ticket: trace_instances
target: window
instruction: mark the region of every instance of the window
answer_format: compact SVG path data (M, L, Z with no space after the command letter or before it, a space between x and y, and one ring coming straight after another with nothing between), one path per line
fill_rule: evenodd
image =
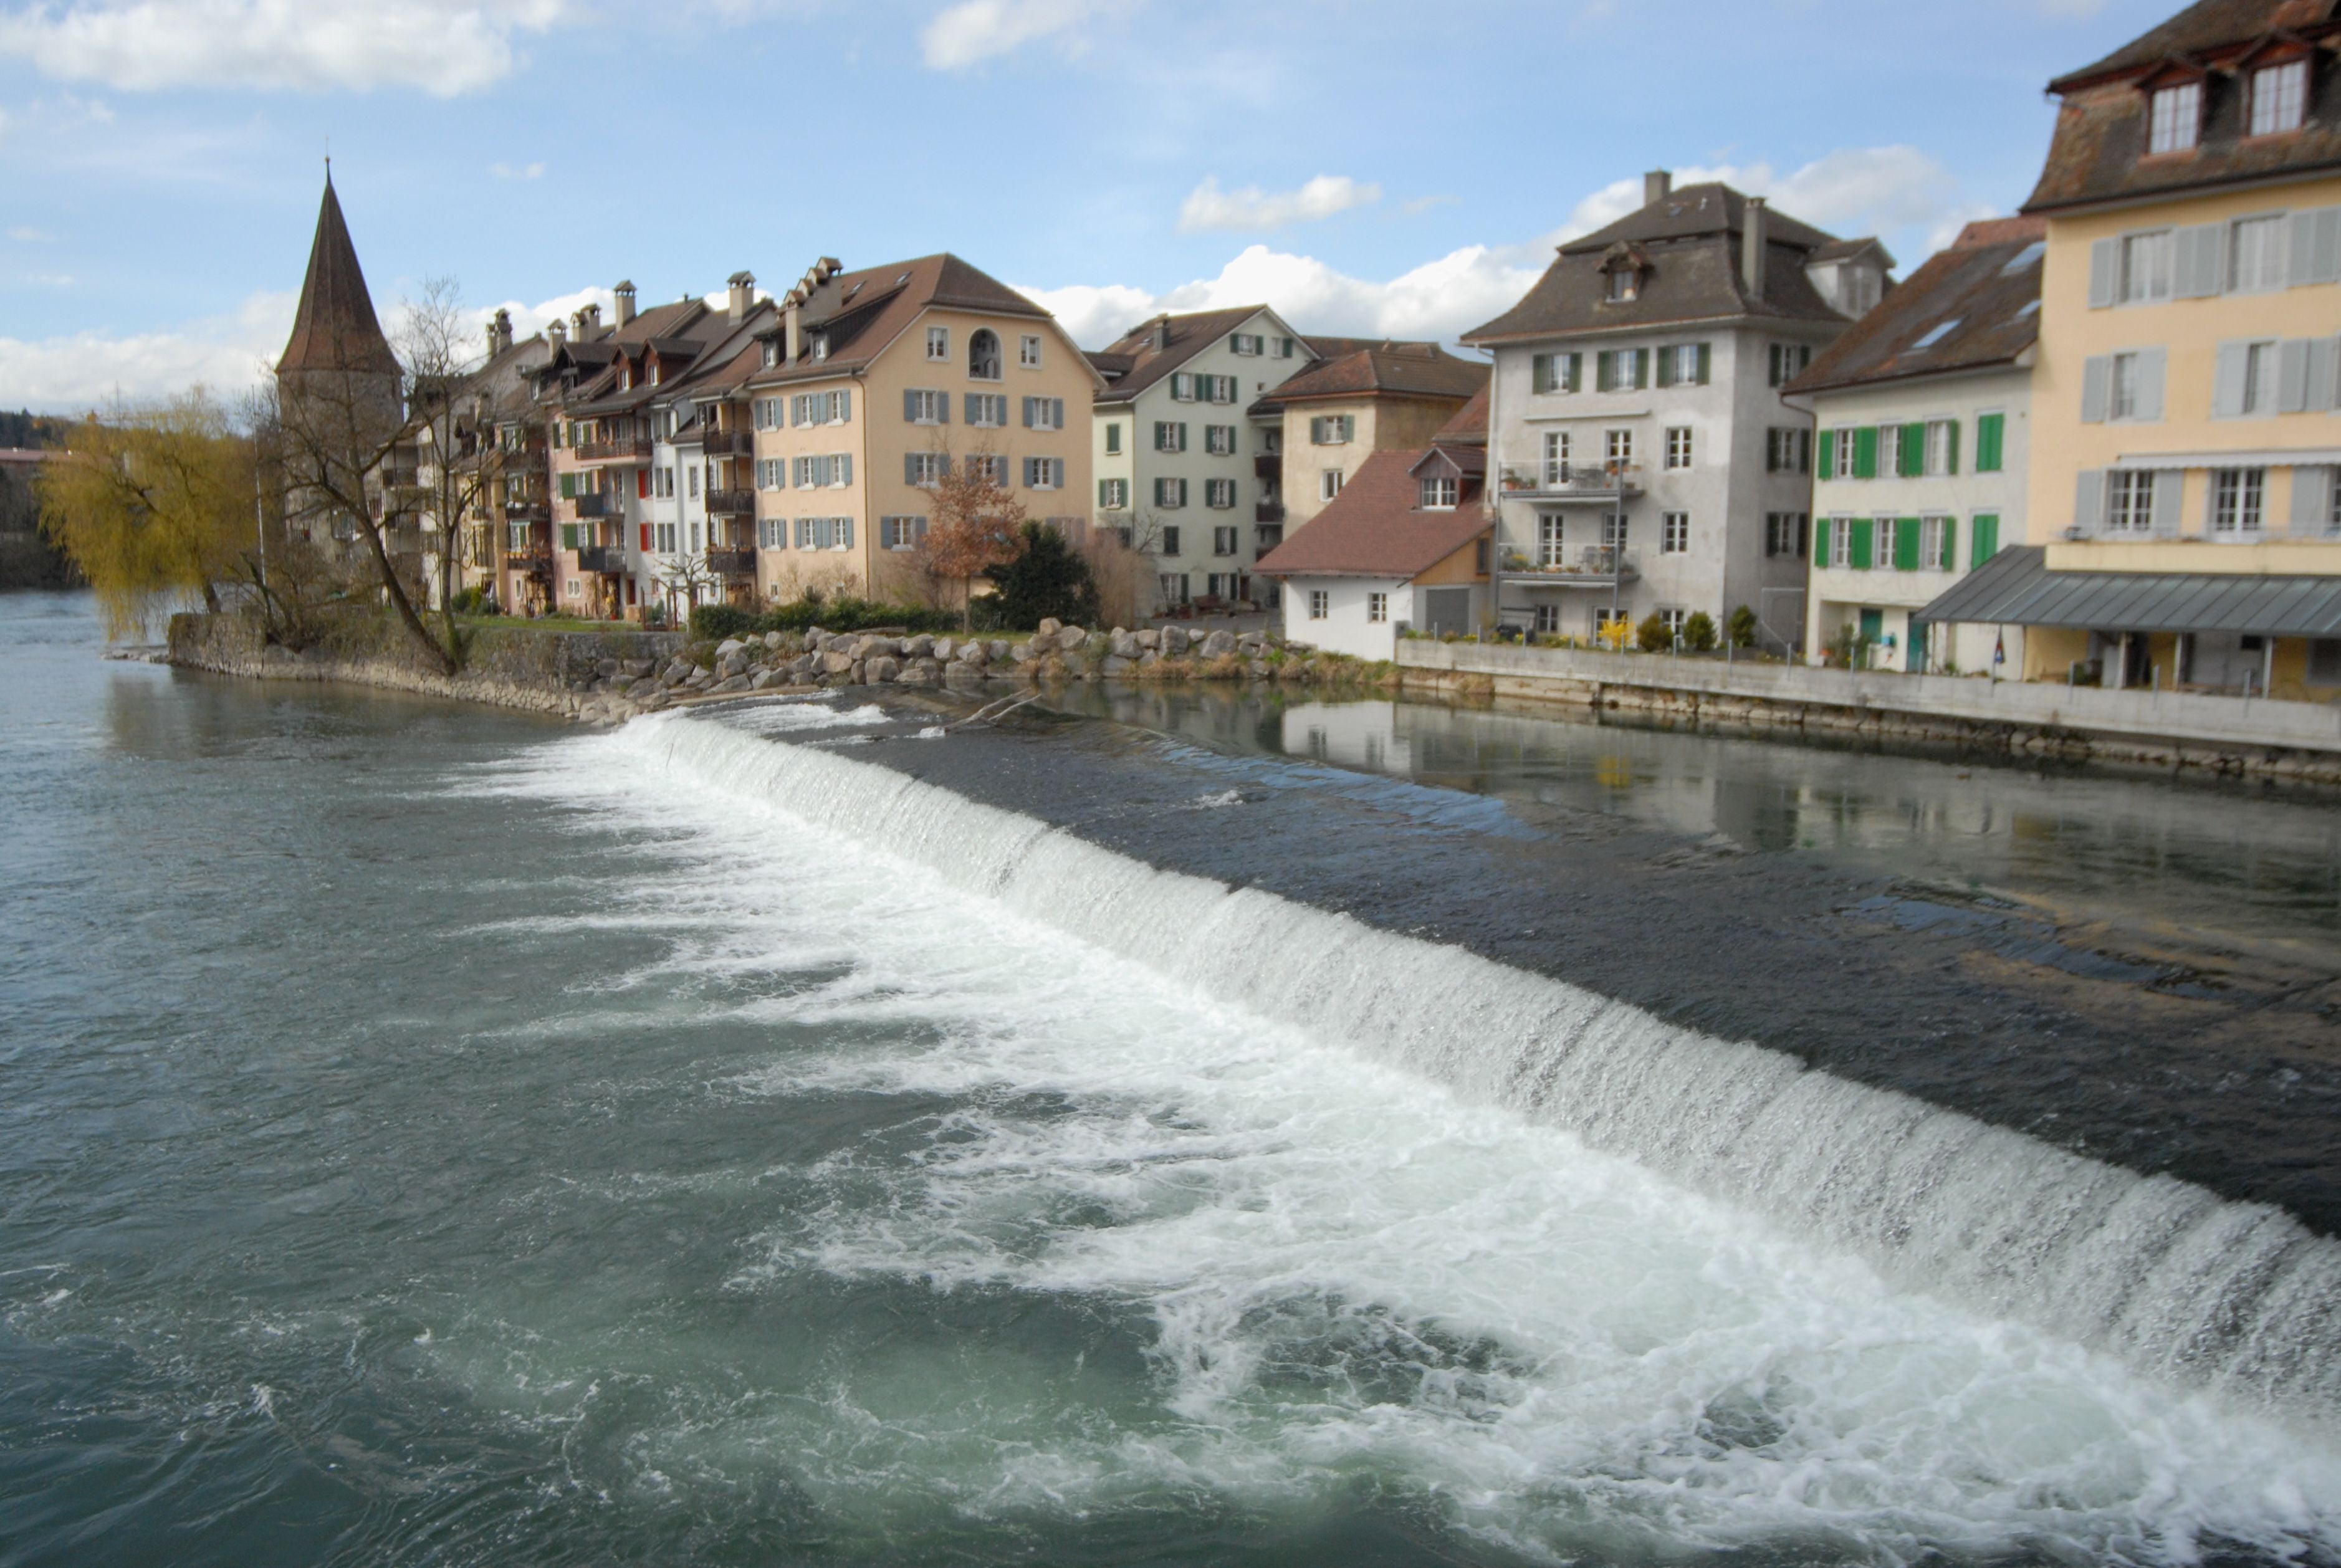
M1669 345L1658 351L1657 382L1660 387L1708 383L1710 354L1709 345L1704 342Z
M968 372L971 379L995 381L1002 378L1001 347L997 333L989 329L979 329L971 336L969 348Z
M1537 393L1572 393L1580 390L1582 355L1575 352L1536 353L1531 359L1531 390Z
M2161 89L2151 94L2148 151L2151 155L2174 153L2192 149L2198 141L2203 91L2199 84L2189 83Z
M1570 435L1565 432L1546 432L1543 436L1543 481L1548 488L1558 487L1568 482L1570 449Z
M1190 599L1190 578L1186 573L1163 573L1158 579L1161 598L1166 604L1178 605L1187 603Z
M1956 474L1957 467L1957 425L1956 421L1934 420L1927 422L1925 432L1924 472L1931 477Z
M1103 428L1103 451L1106 455L1119 455L1122 452L1121 438L1122 427L1119 422L1110 422Z
M1533 630L1539 635L1558 634L1561 626L1561 608L1559 604L1547 603L1535 606L1533 612Z
M931 361L946 362L950 359L949 328L941 326L931 326L926 330L926 358Z
M1232 352L1240 356L1256 357L1263 352L1264 340L1260 335L1238 332L1230 334L1230 346Z
M2154 471L2150 470L2114 470L2107 476L2106 527L2110 533L2145 534L2151 531Z
M1339 470L1325 470L1320 472L1320 499L1324 501L1331 501L1339 496L1343 484L1343 472Z
M2137 352L2112 355L2108 399L2108 417L2114 421L2131 420L2137 417L2140 406L2141 375L2141 358Z
M2304 59L2266 68L2252 73L2250 87L2251 99L2250 134L2256 137L2297 129L2304 123L2308 79L2308 63Z
M971 392L964 394L965 421L971 428L1005 428L1009 421L1009 404L1006 395Z
M658 553L668 554L675 553L678 548L678 531L676 523L667 522L655 525L655 549Z
M1787 556L1801 559L1807 552L1809 530L1809 515L1802 512L1773 512L1767 514L1766 555L1772 557Z
M1187 481L1183 479L1157 477L1153 484L1155 506L1161 508L1182 508L1187 503Z
M1174 372L1170 378L1170 395L1174 401L1188 402L1196 402L1198 376L1188 372Z
M1606 461L1614 467L1621 469L1632 465L1634 452L1633 433L1630 429L1612 429L1605 432Z
M1280 359L1289 359L1293 357L1295 350L1295 340L1289 336L1282 336L1275 339L1273 357Z
M1099 481L1099 507L1105 511L1120 511L1128 509L1130 481L1126 479L1107 479Z
M918 424L935 425L948 422L949 394L941 391L911 390L905 392L905 413L907 422Z
M918 487L931 487L949 473L949 459L946 453L928 452L906 453L906 482Z
M1688 470L1692 466L1693 433L1689 427L1672 427L1666 430L1666 446L1665 467L1670 471Z
M1547 513L1539 516L1537 562L1539 567L1555 568L1565 564L1565 518L1559 513Z
M2257 468L2214 470L2212 501L2211 531L2214 536L2231 538L2259 533L2261 526L2266 470Z
M1027 488L1036 490L1056 490L1062 487L1064 477L1064 463L1062 459L1045 457L1029 457L1024 460L1024 483Z
M2246 415L2267 415L2276 412L2277 369L2279 362L2278 346L2275 342L2260 342L2246 345L2243 361L2242 411Z
M1809 345L1784 343L1769 344L1768 385L1777 388L1785 385L1809 365L1812 351Z
M1309 591L1308 603L1309 620L1322 620L1330 617L1330 593L1323 590L1312 590Z
M1688 512L1669 511L1662 514L1661 526L1661 554L1687 554L1689 547L1689 520Z
M1634 390L1648 386L1650 351L1640 349L1601 351L1597 355L1597 390L1602 392Z
M1230 557L1238 554L1240 529L1234 526L1220 526L1213 529L1212 554L1216 557Z
M1024 334L1020 337L1019 364L1023 368L1040 368L1041 364L1041 338L1036 334Z
M1330 445L1346 444L1353 438L1354 416L1349 415L1314 416L1310 422L1310 442L1317 445Z
M757 521L757 541L759 549L774 550L786 548L788 530L786 519L764 518Z
M1878 465L1875 471L1881 475L1907 475L1912 471L1904 463L1905 428L1898 423L1887 423L1878 429Z
M2171 293L2174 240L2172 231L2161 230L2127 235L2120 240L2117 298L2123 303L2154 303L2167 300Z
M758 459L755 467L758 490L775 491L786 488L787 464L785 458Z
M1975 469L1977 472L1997 472L2003 471L2006 415L1997 412L1980 415L1977 419Z
M1424 477L1419 481L1419 505L1423 510L1453 510L1458 504L1459 481L1456 477Z
M1236 451L1237 432L1234 426L1206 425L1206 452L1211 455L1233 455Z
M1605 513L1602 521L1602 542L1605 547L1622 551L1628 542L1629 521L1624 513Z
M1893 568L1896 562L1896 548L1898 541L1898 521L1890 516L1875 519L1873 525L1873 550L1868 565L1873 570L1882 571Z
M1838 516L1830 520L1828 527L1828 566L1838 569L1849 569L1852 564L1852 518Z
M812 357L816 362L825 361L829 352L829 338L825 332L818 332L812 336Z
M1963 323L1961 318L1953 317L1939 322L1929 329L1910 345L1912 350L1922 350L1930 348L1940 342Z
M1178 422L1155 422L1154 426L1153 450L1161 452L1176 452L1187 451L1187 424Z
M880 518L881 547L886 551L902 551L913 550L926 534L928 520L922 516L888 516Z
M1790 428L1771 428L1767 431L1767 472L1808 473L1811 471L1811 432Z
M2282 213L2238 220L2230 225L2227 273L2231 291L2241 293L2269 292L2285 286L2285 245L2287 220Z
M1919 549L1921 569L1932 571L1948 571L1951 569L1952 523L1948 517L1934 516L1921 520Z
M1386 623L1389 619L1389 593L1381 591L1370 591L1367 597L1367 619L1370 623Z
M1169 525L1161 529L1160 553L1166 556L1175 557L1183 553L1181 544L1181 528L1177 525Z
M1233 508L1237 503L1237 482L1232 479L1215 478L1205 480L1206 505L1211 508L1222 510Z
M1631 265L1618 265L1609 270L1607 278L1607 300L1611 303L1631 302L1639 296L1639 270Z
M1027 397L1022 400L1022 416L1025 428L1042 431L1061 430L1064 428L1064 402L1061 398Z
M967 459L967 471L973 479L1003 489L1009 488L1013 481L1007 456L992 454L974 454Z

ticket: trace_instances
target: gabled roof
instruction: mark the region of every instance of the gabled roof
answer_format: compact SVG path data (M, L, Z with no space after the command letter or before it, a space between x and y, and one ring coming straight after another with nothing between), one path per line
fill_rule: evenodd
M1478 481L1466 478L1459 506L1451 511L1423 511L1419 505L1420 489L1411 471L1428 453L1424 451L1381 450L1370 455L1331 503L1258 562L1255 571L1272 576L1346 576L1410 579L1438 564L1493 526L1478 501Z
M1450 398L1466 402L1488 384L1491 369L1487 363L1453 357L1434 343L1383 342L1378 345L1339 354L1298 373L1254 402L1250 412L1270 412L1292 402L1370 396Z
M329 173L327 177L293 331L276 368L279 374L317 371L397 376L400 367L380 327Z
M2173 195L2231 184L2341 171L2341 74L2319 58L2311 64L2311 100L2306 123L2296 131L2255 137L2248 134L2248 91L2239 67L2274 45L2290 52L2313 40L2341 41L2341 0L2203 0L2088 67L2057 79L2048 90L2063 96L2050 150L2025 212L2058 212L2105 202ZM2147 156L2150 90L2165 80L2198 80L2204 91L2198 145L2187 151Z
M738 392L762 367L762 338L768 333L778 310L770 300L753 303L736 325L725 322L726 331L697 359L684 376L666 382L654 390L653 403L661 406L721 399Z
M1875 242L1840 240L1778 211L1766 209L1762 296L1750 298L1742 278L1741 252L1748 202L1741 194L1718 183L1678 189L1607 227L1560 247L1553 263L1518 305L1462 336L1472 345L1559 335L1657 328L1748 316L1843 324L1847 319L1817 293L1805 269L1824 251L1841 261ZM1609 256L1614 246L1632 246L1648 265L1634 299L1612 302L1606 297Z
M1783 392L1799 394L2014 363L2037 341L2047 220L2018 218L1972 223L1951 246L1933 257L1818 357Z
M1181 314L1161 313L1130 330L1104 350L1087 356L1091 363L1110 382L1109 390L1095 401L1106 404L1128 403L1259 314L1273 313L1265 305L1248 306ZM1161 344L1157 329L1169 327L1168 345Z
M1483 384L1478 392L1459 409L1434 436L1434 446L1470 445L1486 446L1489 436L1489 415L1491 384Z
M847 374L865 368L925 310L936 307L1018 317L1053 323L1053 316L1042 307L954 255L947 253L852 272L837 271L816 283L809 273L801 306L802 343L795 362L762 371L752 381L759 385ZM826 355L814 358L815 336L826 341ZM773 324L764 329L767 338L782 330ZM964 352L964 344L954 344L954 352Z
M702 299L692 295L674 303L649 308L590 342L570 341L554 351L541 376L565 383L557 392L571 412L586 415L623 412L639 405L664 389L643 381L622 392L620 366L640 362L645 348L655 340L675 341L686 331L707 332L704 320L712 314Z

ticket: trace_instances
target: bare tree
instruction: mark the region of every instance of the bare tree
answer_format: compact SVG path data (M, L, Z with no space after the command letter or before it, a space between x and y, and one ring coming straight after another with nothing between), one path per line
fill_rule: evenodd
M686 625L690 615L699 606L701 591L720 590L720 578L711 568L704 553L700 551L678 552L665 559L656 572L656 581L668 590L671 597L681 597L685 602L684 620Z

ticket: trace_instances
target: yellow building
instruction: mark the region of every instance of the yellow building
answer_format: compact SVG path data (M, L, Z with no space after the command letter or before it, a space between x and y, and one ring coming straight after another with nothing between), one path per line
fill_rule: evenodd
M1927 609L1927 620L2024 628L2025 678L2233 690L2319 700L2341 700L2341 24L2334 0L2204 0L2101 61L2049 84L2062 103L2047 164L2025 212L2047 219L2027 495L2033 545L2007 551Z
M1087 526L1091 491L1091 409L1103 381L1049 312L951 254L848 272L824 258L780 303L780 323L764 340L764 365L746 383L754 441L759 581L765 598L794 600L808 590L910 600L924 592L917 545L928 529L931 480L949 465L982 463L1032 518L1076 539Z

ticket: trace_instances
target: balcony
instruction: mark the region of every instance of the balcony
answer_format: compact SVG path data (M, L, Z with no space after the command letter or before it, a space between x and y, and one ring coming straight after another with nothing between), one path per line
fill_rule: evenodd
M1581 547L1573 564L1564 555L1549 563L1532 564L1516 554L1500 570L1503 581L1532 587L1607 589L1639 580L1639 572L1634 559L1612 546L1592 545Z
M1616 503L1642 494L1632 465L1574 465L1565 462L1528 467L1505 467L1500 473L1500 493L1503 499L1550 502Z
M550 508L546 501L540 500L508 501L503 503L503 511L506 521L536 523L547 522L550 519Z
M623 516L622 498L614 492L596 492L576 496L573 501L576 516L581 519L600 519Z
M1257 524L1268 525L1272 524L1280 525L1285 521L1285 509L1281 503L1263 501L1257 503L1255 509L1255 521Z
M616 576L625 572L624 549L617 546L583 546L577 551L579 569L582 572Z
M709 515L715 517L745 517L754 515L754 491L742 489L716 489L706 491L706 509Z
M757 552L752 549L711 548L704 553L709 571L722 577L753 577L757 570Z
M549 551L541 550L506 551L502 558L506 570L536 579L549 579L551 572L551 556Z
M746 431L734 430L703 432L700 442L704 454L710 457L753 455L753 442L752 433Z
M1263 553L1279 546L1283 541L1284 531L1281 524L1263 524L1256 527L1256 552Z
M581 444L573 451L578 461L588 463L647 461L651 455L652 444L650 437L643 436Z
M1269 453L1255 456L1255 475L1259 480L1270 482L1280 482L1281 473L1281 453Z

